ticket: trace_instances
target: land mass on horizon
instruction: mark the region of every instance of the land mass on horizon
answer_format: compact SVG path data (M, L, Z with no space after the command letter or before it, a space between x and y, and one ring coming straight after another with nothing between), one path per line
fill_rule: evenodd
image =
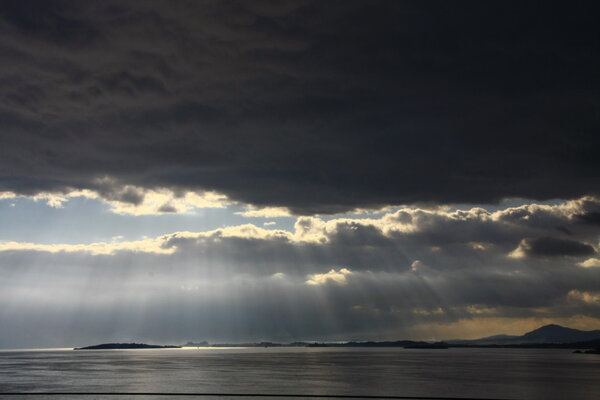
M202 342L205 346L212 347L264 347L287 346L332 347L402 347L407 348L446 347L534 347L583 348L600 346L600 330L584 331L553 324L546 325L520 336L502 334L476 339L458 339L433 342L409 340L383 341L357 341L335 342L296 342L285 344L271 342L249 343L226 343L210 344L206 341ZM184 347L189 346L187 343Z
M550 344L570 343L591 341L600 339L600 330L585 331L561 326L554 324L549 324L536 329L521 336L507 335L497 335L471 340L449 340L448 343L455 344L486 345L514 345L537 344L545 343Z
M188 342L182 345L154 345L139 343L108 343L76 348L74 350L139 349L149 349L193 347L322 347L400 347L410 349L438 349L472 347L505 348L560 348L581 349L600 348L600 330L584 331L551 324L539 328L520 336L508 335L501 334L478 339L466 340L461 339L435 342L406 340L388 341L363 341L331 342L294 342L288 343L266 342L234 343L220 343L210 344L206 341L196 342Z
M74 348L74 350L99 350L122 349L149 349L172 348L181 348L181 346L171 345L154 345L139 343L106 343L102 344L94 345L84 347Z

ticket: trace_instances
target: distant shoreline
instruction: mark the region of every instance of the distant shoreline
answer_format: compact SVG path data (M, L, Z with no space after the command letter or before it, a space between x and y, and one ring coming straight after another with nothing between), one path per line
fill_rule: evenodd
M283 343L270 342L252 343L222 343L203 346L177 345L154 345L139 343L107 343L83 347L73 348L73 350L101 350L124 349L170 349L193 348L211 348L215 349L224 348L258 348L281 347L290 348L294 347L315 348L393 348L416 349L437 349L460 348L501 348L524 349L568 349L579 350L596 348L600 347L600 340L594 340L590 341L569 343L537 343L515 344L456 344L444 342L402 341L390 341L376 342L372 341L364 342L326 343L312 342L314 343L305 342Z
M181 346L169 345L152 345L140 343L104 343L106 344L101 344L90 346L75 348L72 350L100 350L123 349L164 349L181 348Z
M347 347L362 348L387 348L430 349L465 348L502 348L525 349L571 349L575 350L600 349L600 330L588 331L583 331L551 324L544 326L520 336L498 335L477 339L464 339L437 341L401 340L391 341L358 341L334 342L300 341L281 343L268 341L237 343L216 343L210 344L206 341L190 342L180 345L153 345L141 343L107 343L90 346L74 348L68 348L75 350L145 349L217 348L234 348L305 347L309 348L322 347L343 348Z

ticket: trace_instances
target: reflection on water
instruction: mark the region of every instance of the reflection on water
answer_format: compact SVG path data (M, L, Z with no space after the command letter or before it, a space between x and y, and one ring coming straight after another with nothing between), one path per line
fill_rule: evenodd
M237 348L233 349L185 349L82 351L0 351L0 392L122 392L185 393L258 393L324 395L416 396L523 399L600 399L600 356L572 354L570 350L542 349L449 349L445 350L388 348L384 349L296 348ZM85 399L107 399L100 395ZM41 397L19 396L22 400Z

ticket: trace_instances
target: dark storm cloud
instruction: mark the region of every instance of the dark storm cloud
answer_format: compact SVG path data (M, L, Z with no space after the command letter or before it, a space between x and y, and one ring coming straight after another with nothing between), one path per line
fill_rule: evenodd
M177 212L177 209L173 206L169 204L162 204L158 209L159 212L164 213L172 213Z
M595 225L600 225L600 212L589 212L584 214L578 215L578 218L583 222Z
M520 247L526 255L537 257L577 256L592 256L595 252L594 248L590 245L573 240L550 237L541 237L537 238L525 239L521 242Z
M4 1L0 6L0 50L5 61L0 68L2 140L0 148L0 189L28 194L82 188L101 189L98 179L109 176L116 184L189 190L213 189L234 199L254 204L289 206L297 213L334 212L353 208L412 202L491 202L509 196L543 199L570 198L599 192L598 121L599 66L597 12L594 3L563 5L528 2L472 2L453 4L446 2L230 2L28 2ZM139 197L122 194L121 201L140 202Z

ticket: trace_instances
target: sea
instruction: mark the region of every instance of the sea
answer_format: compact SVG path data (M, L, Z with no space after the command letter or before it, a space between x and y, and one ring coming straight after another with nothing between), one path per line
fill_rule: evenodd
M600 355L572 353L569 349L502 349L468 348L433 349L367 348L254 347L250 348L200 348L121 350L78 350L66 349L0 350L0 399L42 400L64 398L95 400L150 399L258 400L278 398L259 395L304 396L390 396L424 398L502 399L600 399ZM257 395L253 397L234 397L227 394Z

